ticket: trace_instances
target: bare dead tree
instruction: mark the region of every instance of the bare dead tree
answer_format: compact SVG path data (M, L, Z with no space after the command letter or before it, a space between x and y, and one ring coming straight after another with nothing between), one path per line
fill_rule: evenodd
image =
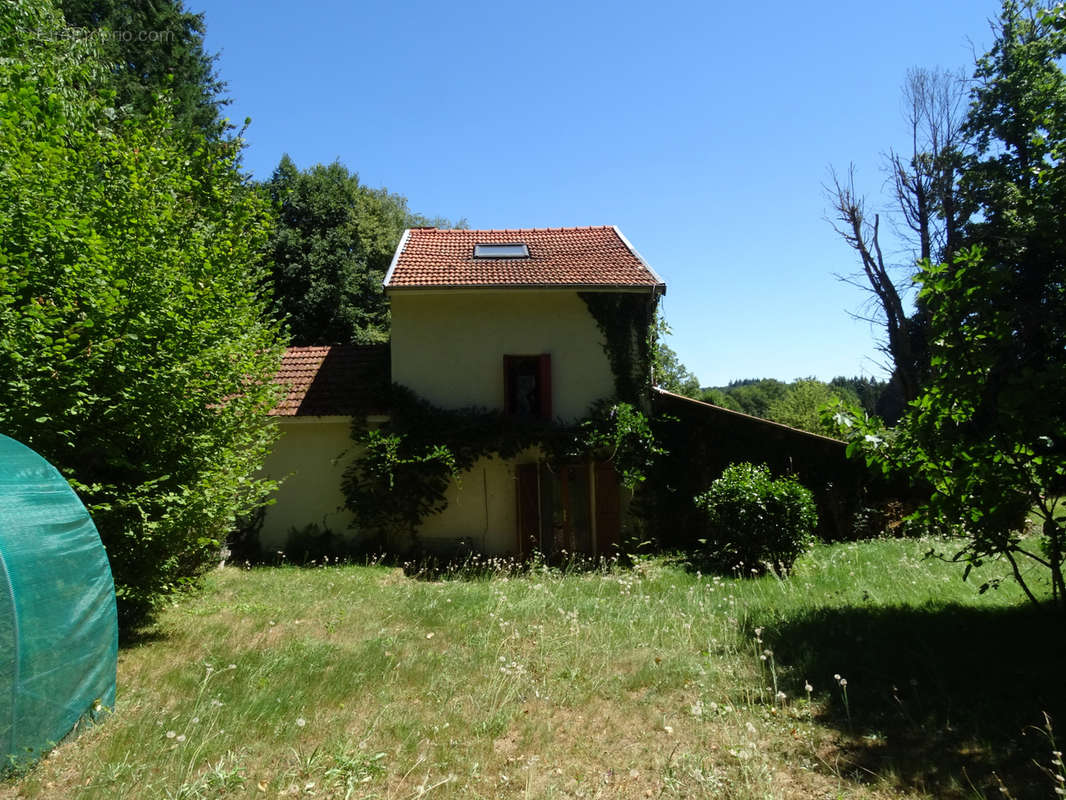
M829 222L858 256L863 271L843 279L869 291L876 313L872 320L884 326L886 335L880 349L893 360L894 376L906 402L916 397L929 364L924 334L924 317L921 307L908 316L905 295L891 275L903 271L909 280L919 260L947 260L958 247L961 226L967 215L959 200L958 177L966 147L961 131L966 87L961 75L939 70L911 69L903 89L905 114L911 133L911 151L908 156L892 150L884 157L890 177L892 207L888 214L899 220L902 238L911 244L910 263L886 263L881 241L881 215L867 216L864 199L855 190L853 164L844 180L831 168L829 182L823 187L835 213Z
M893 199L916 247L914 255L919 259L947 261L958 247L960 228L967 214L960 206L957 183L966 144L961 131L964 118L965 80L963 74L912 67L903 88L903 99L906 117L911 133L911 152L908 157L891 150L886 158L893 185Z
M911 345L910 321L900 294L892 278L880 244L880 216L875 213L871 222L867 216L864 199L854 189L854 165L849 167L847 179L843 181L835 171L831 169L830 182L825 188L828 198L833 204L836 216L831 222L835 230L859 256L865 284L849 278L844 279L871 292L875 298L887 336L881 348L893 361L905 400L909 401L918 395L919 375Z

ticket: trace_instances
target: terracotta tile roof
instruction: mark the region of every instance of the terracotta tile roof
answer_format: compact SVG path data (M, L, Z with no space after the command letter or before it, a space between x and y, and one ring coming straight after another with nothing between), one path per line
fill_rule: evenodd
M420 288L495 287L527 288L532 287L660 287L665 292L665 285L613 226L494 230L458 230L414 227L405 233L385 281L386 289ZM519 242L528 245L529 258L473 258L476 244Z
M274 381L288 387L287 395L270 414L274 416L325 416L382 413L387 409L388 372L386 345L336 345L327 346L289 347L285 353Z

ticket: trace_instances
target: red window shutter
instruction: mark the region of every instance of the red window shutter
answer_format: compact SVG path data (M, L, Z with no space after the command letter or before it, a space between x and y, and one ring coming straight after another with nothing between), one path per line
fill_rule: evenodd
M543 354L539 356L538 371L538 385L541 417L544 419L552 419L553 415L552 410L551 358L550 354Z

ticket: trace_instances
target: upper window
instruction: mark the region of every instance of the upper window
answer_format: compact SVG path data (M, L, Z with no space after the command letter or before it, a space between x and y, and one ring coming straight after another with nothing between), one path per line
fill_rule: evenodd
M505 401L505 412L512 415L540 419L552 419L551 386L551 362L549 353L531 356L507 355L503 356Z
M523 243L483 243L474 245L474 258L529 258L529 253L528 246Z

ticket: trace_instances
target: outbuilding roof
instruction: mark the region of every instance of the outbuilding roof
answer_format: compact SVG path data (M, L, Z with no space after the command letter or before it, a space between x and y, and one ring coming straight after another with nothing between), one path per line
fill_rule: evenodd
M665 291L665 283L647 264L615 226L480 230L413 228L404 233L384 282L386 290L441 288L600 288ZM514 255L523 252L521 248L482 248L478 245L524 245L528 255ZM492 253L506 253L504 257L492 257Z
M274 381L286 387L287 393L272 412L272 416L288 417L299 416L351 416L359 414L383 413L387 409L388 377L387 349L385 345L336 345L293 347L287 348Z

